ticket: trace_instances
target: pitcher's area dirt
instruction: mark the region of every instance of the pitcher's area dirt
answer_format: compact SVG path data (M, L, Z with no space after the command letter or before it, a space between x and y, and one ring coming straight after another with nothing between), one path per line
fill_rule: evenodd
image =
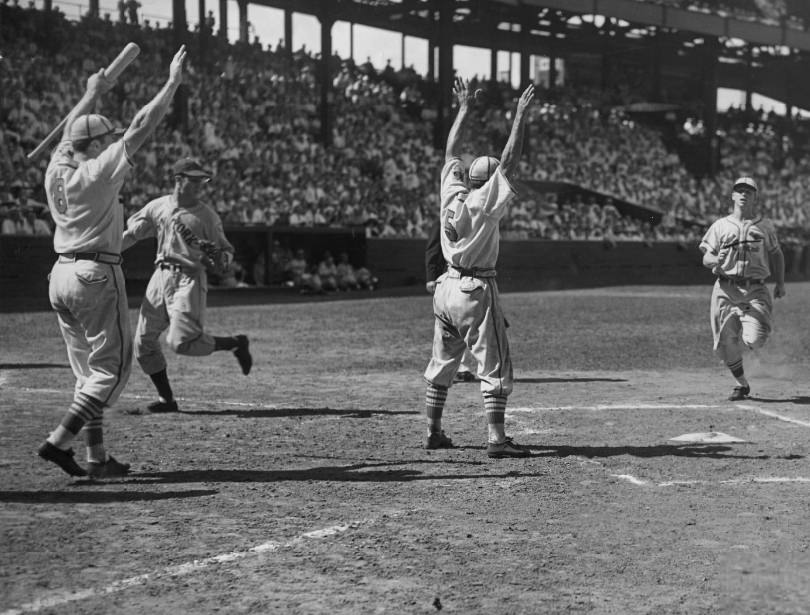
M424 390L421 373L429 357L432 328L429 296L210 309L207 327L214 333L249 333L256 363L247 379L227 352L200 359L169 355L169 370L182 413L150 416L151 383L136 367L122 401L106 415L108 450L134 465L130 478L100 483L73 480L34 455L38 444L58 422L70 398L73 379L52 313L4 315L0 323L0 405L4 424L0 465L0 612L97 613L683 613L810 613L808 530L810 404L806 313L810 285L792 283L776 308L776 332L766 349L746 360L754 398L738 403L725 401L734 383L712 355L708 316L709 287L642 287L504 295L517 381L507 409L507 432L534 452L526 460L489 460L485 453L486 427L478 384L456 384L450 391L443 425L458 447L444 452L422 449ZM724 434L745 442L676 444L670 439L690 432ZM84 463L83 444L76 441L77 458Z

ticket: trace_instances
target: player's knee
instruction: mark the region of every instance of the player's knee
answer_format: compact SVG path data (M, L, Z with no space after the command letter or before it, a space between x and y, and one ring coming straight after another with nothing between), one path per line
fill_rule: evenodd
M187 354L190 346L190 342L178 336L169 334L166 339L166 342L171 351L177 354L182 355Z

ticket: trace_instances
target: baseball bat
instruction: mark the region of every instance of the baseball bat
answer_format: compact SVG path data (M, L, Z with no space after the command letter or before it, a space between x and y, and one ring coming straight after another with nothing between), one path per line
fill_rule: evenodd
M117 79L126 67L138 56L140 49L136 43L130 41L104 71L104 76L108 79L113 80ZM68 118L67 115L40 143L34 150L27 154L27 158L30 160L41 154L58 134L63 131Z

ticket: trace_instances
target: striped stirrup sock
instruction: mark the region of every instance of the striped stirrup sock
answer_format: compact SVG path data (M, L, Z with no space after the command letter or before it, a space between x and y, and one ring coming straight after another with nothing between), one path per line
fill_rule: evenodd
M68 448L70 443L88 422L103 416L103 404L100 400L79 392L63 417L61 422L48 438L49 442L55 446L64 450Z
M448 389L428 383L426 390L426 415L428 422L428 426L430 433L441 433L443 408L448 394Z
M505 412L507 401L507 397L503 395L484 394L484 403L487 420L488 430L488 443L501 443L506 440L505 429Z

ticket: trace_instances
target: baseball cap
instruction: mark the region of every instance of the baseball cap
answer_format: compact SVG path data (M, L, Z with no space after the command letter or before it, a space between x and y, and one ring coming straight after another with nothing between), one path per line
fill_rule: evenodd
M748 176L744 176L740 177L734 182L733 189L735 189L739 186L744 185L749 187L758 192L758 187L754 179Z
M109 119L99 114L85 114L77 117L70 126L69 137L70 141L78 141L99 138L111 134L119 137L125 133L125 129L116 129Z
M469 177L471 181L479 181L483 182L489 179L500 164L500 161L496 158L489 156L482 156L473 160L473 161L469 169Z
M186 157L177 161L172 168L172 175L175 176L180 175L188 177L209 179L212 177L212 173L203 167L201 163L198 159Z

